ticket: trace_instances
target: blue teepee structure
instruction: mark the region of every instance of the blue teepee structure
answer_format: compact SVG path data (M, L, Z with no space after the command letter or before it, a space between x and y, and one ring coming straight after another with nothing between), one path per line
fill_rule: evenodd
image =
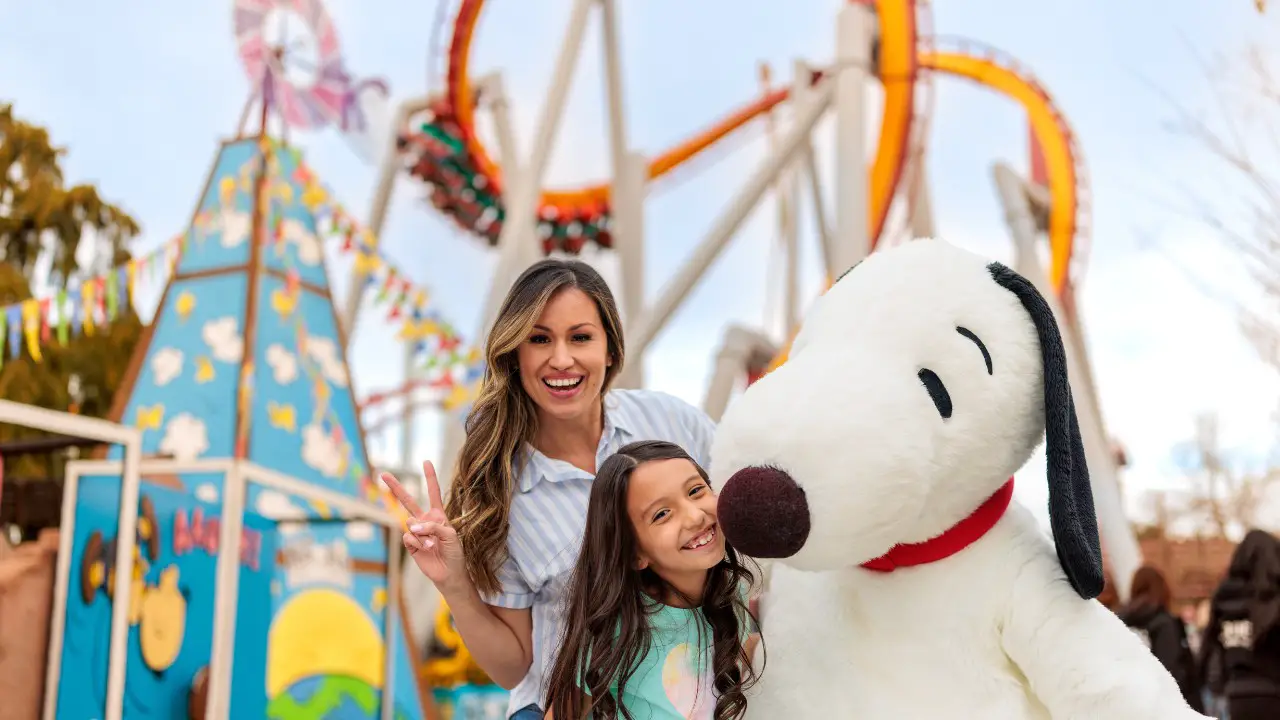
M72 544L57 718L103 717L107 655L104 626L113 597L131 601L124 717L184 718L192 692L199 695L210 657L218 525L226 471L216 462L256 467L352 501L377 504L383 496L373 480L330 289L316 213L324 199L294 150L267 138L242 138L222 144L151 326L144 332L116 400L112 419L144 430L138 560L133 579L116 579L111 570L120 492L120 475L83 475L75 502ZM252 483L246 491L230 709L231 718L382 718L383 690L392 676L394 718L423 720L426 705L401 611L388 628L388 548L399 536L321 501ZM159 475L146 469L150 458L183 462L193 470Z

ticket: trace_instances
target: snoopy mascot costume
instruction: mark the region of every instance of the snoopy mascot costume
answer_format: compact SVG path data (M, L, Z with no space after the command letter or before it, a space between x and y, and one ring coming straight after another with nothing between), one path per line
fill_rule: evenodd
M720 526L736 549L755 558L775 559L762 607L766 664L747 706L749 720L935 720L959 717L990 720L1190 720L1204 717L1187 706L1172 676L1118 618L1095 600L1103 585L1100 542L1083 448L1068 380L1063 342L1049 306L1030 282L1008 268L939 240L920 240L873 254L839 278L810 311L785 364L750 387L726 410L711 450ZM1027 461L1045 434L1052 541L1013 496L1013 473Z

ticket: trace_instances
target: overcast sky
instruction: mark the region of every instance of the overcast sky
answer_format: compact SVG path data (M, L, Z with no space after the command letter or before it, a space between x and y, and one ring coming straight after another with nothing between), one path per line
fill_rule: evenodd
M1128 447L1133 462L1124 479L1135 509L1142 489L1178 484L1170 448L1191 436L1196 412L1220 411L1226 444L1248 457L1258 458L1275 434L1268 422L1280 385L1239 337L1228 306L1200 291L1170 259L1191 268L1213 288L1241 287L1239 270L1192 217L1160 199L1177 195L1179 182L1211 196L1222 186L1194 144L1162 128L1174 113L1159 91L1173 92L1193 107L1207 102L1211 89L1191 52L1240 52L1248 39L1265 38L1268 28L1248 0L1037 3L989 0L935 2L932 25L936 34L978 40L1007 52L1034 71L1069 118L1085 154L1093 195L1093 234L1081 305L1108 430ZM70 148L65 165L70 180L96 182L105 196L130 209L144 225L141 252L173 236L187 219L219 140L232 134L250 87L234 50L230 2L0 2L0 99L14 102L19 116L48 126L57 142ZM666 147L757 94L757 62L767 59L781 82L796 56L820 65L832 56L836 0L807 0L786 4L763 0L621 2L628 127L635 146L649 153ZM1007 100L961 81L937 78L929 137L928 172L939 234L997 259L1009 259L1010 245L990 177L990 164L998 159L1024 170L1027 134L1022 112ZM647 358L647 384L701 404L721 330L727 320L757 325L764 320L765 264L771 256L773 209L765 205L685 303ZM494 261L483 247L434 215L411 181L398 187L384 237L385 250L417 281L431 287L441 310L472 335ZM348 65L355 75L378 75L389 81L395 102L442 85L443 56L428 61L428 43L438 5L433 1L327 0ZM512 101L520 147L527 152L571 1L491 1L477 33L473 72L502 69ZM656 186L647 207L647 294L651 299L764 154L759 131L678 183ZM569 186L609 172L597 30L590 31L546 182ZM357 158L334 130L292 137L357 217L367 218L375 168ZM388 387L401 370L391 331L372 310L355 337L351 355L359 394ZM804 288L808 299L818 290L816 238L806 230ZM435 457L439 424L421 422L416 454ZM345 293L349 264L333 244L329 266L340 296ZM1033 506L1043 507L1043 489L1023 482L1018 493ZM372 443L376 456L398 458L396 437ZM1144 249L1142 237L1153 239L1161 251Z

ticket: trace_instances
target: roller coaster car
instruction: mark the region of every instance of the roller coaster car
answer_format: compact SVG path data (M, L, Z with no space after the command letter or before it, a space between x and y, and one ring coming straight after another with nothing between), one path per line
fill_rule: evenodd
M427 657L422 668L422 676L434 687L447 688L466 683L479 686L490 685L494 682L476 663L465 646L453 623L451 613L447 605L442 601L437 615L432 639L427 648Z

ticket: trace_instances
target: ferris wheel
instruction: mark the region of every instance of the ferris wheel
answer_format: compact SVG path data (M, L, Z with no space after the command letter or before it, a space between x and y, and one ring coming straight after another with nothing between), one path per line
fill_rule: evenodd
M356 79L350 73L342 55L335 24L321 0L233 0L234 30L238 53L248 78L256 89L244 113L256 100L277 115L287 128L313 132L333 125L345 134L361 155L367 155L389 95L387 84L379 78Z

